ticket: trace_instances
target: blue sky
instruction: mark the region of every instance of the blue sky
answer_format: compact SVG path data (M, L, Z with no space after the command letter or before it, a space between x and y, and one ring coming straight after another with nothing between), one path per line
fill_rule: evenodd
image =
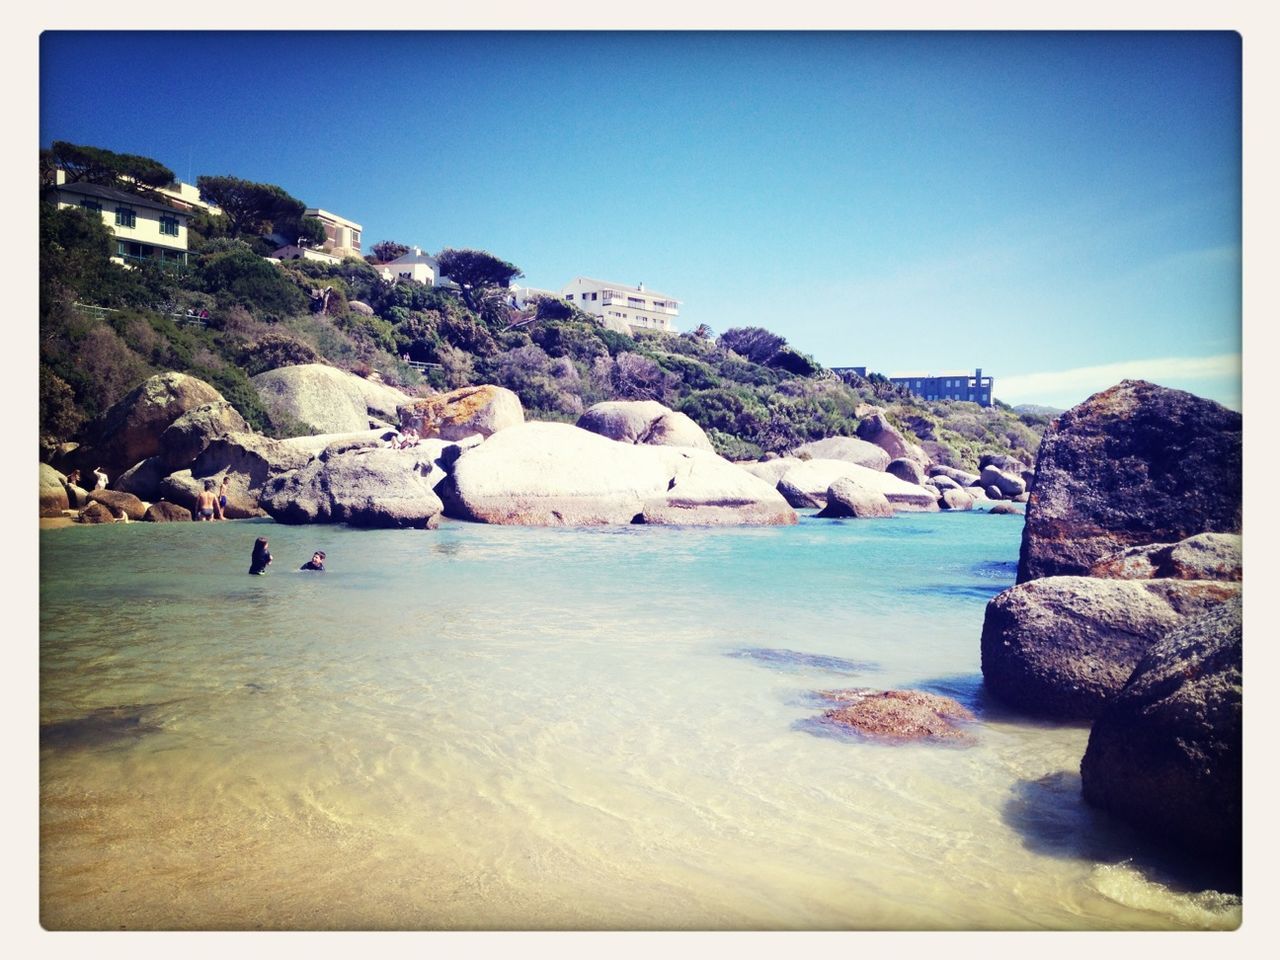
M638 283L682 299L680 327L765 325L828 365L858 364L890 373L985 369L1003 400L1068 406L1126 376L1144 377L1240 406L1240 40L1234 33L45 33L41 37L40 145L61 139L154 156L184 179L224 173L278 184L304 201L363 223L365 247L387 238L437 251L444 246L485 248L521 266L530 285L557 288L577 274ZM106 82L124 61L159 65L151 85Z

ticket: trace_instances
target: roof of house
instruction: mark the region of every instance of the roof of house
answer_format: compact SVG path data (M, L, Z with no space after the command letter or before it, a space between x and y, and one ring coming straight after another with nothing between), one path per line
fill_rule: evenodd
M385 265L390 266L400 264L426 264L438 269L439 265L437 259L419 250L412 250L390 261L387 261Z
M179 216L192 216L189 212L174 206L160 199L133 193L104 185L79 182L57 184L56 191L95 197L116 202L171 212Z
M898 373L893 373L888 375L890 380L897 379L926 379L949 378L966 378L973 379L975 371L969 370L967 371L945 371L934 373L922 373L918 372ZM984 375L984 379L988 379Z
M362 225L348 219L332 213L321 208L311 208L309 207L304 209L304 216L314 217L322 219L327 219L331 221L348 227L356 231L363 231Z
M581 276L573 278L577 282L586 282L632 293L641 293L655 299L668 300L677 303L682 302L672 297L660 292L641 287L637 285L632 285Z

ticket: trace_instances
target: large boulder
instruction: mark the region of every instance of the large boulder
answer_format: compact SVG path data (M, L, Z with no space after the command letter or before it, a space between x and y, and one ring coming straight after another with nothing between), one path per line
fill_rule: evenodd
M938 502L941 510L958 511L972 510L976 502L976 498L968 492L957 487L942 490Z
M610 401L596 404L584 412L577 422L577 426L617 441L630 443L687 447L711 451L712 445L703 430L687 415L672 410L657 401Z
M875 470L883 471L893 459L887 451L878 445L856 437L835 436L802 444L793 450L794 455L806 454L809 459L825 459L847 461Z
M937 491L904 481L890 474L860 466L846 461L824 460L811 460L801 462L787 471L779 482L778 489L793 507L825 507L827 491L838 478L850 478L866 489L882 493L896 511L938 511Z
M165 465L164 457L159 455L142 461L117 476L111 488L132 494L145 501L158 499L161 481L172 471Z
M1089 570L1089 576L1125 579L1169 578L1203 580L1229 580L1238 581L1242 579L1242 538L1237 534L1203 533L1172 544L1153 544L1130 548L1097 561Z
M411 448L401 450L382 447L327 450L300 469L270 481L263 492L262 505L273 518L282 523L343 522L353 526L387 528L424 527L443 510L443 505L425 478L434 466Z
M933 464L928 470L929 476L934 478L945 477L963 487L973 486L981 481L979 475L955 468L940 464Z
M1154 580L1110 580L1087 577L1051 577L1020 584L997 595L987 605L981 640L981 664L986 688L999 699L1034 715L1063 719L1095 718L1119 691L1149 647L1187 619L1239 595L1240 585L1218 581Z
M999 471L1019 476L1023 473L1030 471L1030 467L1018 459L1010 455L995 453L987 453L980 456L978 464L981 471L989 466L993 466Z
M913 459L904 457L892 460L885 468L885 472L905 482L919 486L924 484L926 476L919 462Z
M734 463L737 467L767 482L772 486L776 488L780 480L789 470L805 461L795 457L776 457L760 461L742 462Z
M920 448L906 440L900 431L891 425L883 413L876 413L860 421L856 431L858 438L880 447L888 453L891 459L909 457L925 463L927 460Z
M149 505L142 519L149 522L191 522L194 518L190 509L168 501L161 500Z
M397 408L409 399L408 395L390 387L326 365L313 363L278 368L256 375L251 381L268 410L275 415L282 414L312 426L321 433L340 433L361 431L395 418Z
M39 517L55 517L62 516L64 511L70 509L70 500L65 476L48 464L43 463L39 464Z
M208 403L223 402L224 398L214 387L194 377L180 373L170 372L151 377L109 409L91 429L93 451L77 451L77 455L92 457L112 477L140 462L163 452L161 436L172 423L187 411Z
M795 523L795 515L769 486L711 453L676 448L619 443L574 426L556 423L529 422L503 430L457 458L448 481L439 487L448 515L487 523L533 525L588 525L633 523Z
M995 487L1003 497L1011 499L1022 494L1026 491L1026 483L1018 473L1004 471L993 464L989 464L981 469L980 481L984 487Z
M1140 830L1233 872L1239 878L1242 834L1242 607L1238 597L1180 625L1149 648L1124 686L1094 723L1080 769L1085 801L1109 811Z
M1127 380L1094 396L1053 420L1040 443L1034 487L1024 530L1017 579L1020 583L1040 577L1085 574L1100 558L1134 545L1175 542L1201 532L1240 533L1242 506L1241 415L1212 401L1143 381Z
M188 468L213 439L230 434L251 432L251 428L241 415L229 402L220 401L201 405L185 412L168 426L160 437L163 450L161 457L167 473Z
M85 508L81 510L75 518L77 522L95 524L115 522L116 516L105 503L95 501L89 503Z
M412 427L423 437L432 437L447 440L460 440L475 434L486 438L501 430L524 423L524 412L518 396L508 389L490 385L482 385L463 388L446 393L401 404L397 411L398 422L402 428Z
M799 522L796 513L774 487L765 481L748 474L711 452L683 447L660 451L659 457L665 460L672 475L665 490L645 501L641 514L646 524L702 526L747 524L754 525L787 525Z
M849 477L841 477L832 482L826 493L826 504L818 516L824 518L880 518L893 516L893 507L881 491L868 488Z
M115 516L126 516L133 521L142 520L146 511L146 504L132 494L116 490L103 489L90 492L88 496L89 501L102 503L108 507Z

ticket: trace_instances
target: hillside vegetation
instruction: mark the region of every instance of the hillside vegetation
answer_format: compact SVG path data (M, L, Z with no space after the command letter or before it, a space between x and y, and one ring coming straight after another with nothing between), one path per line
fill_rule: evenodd
M260 257L264 245L257 236L237 236L221 218L204 216L192 222L189 267L178 273L148 265L131 271L108 261L113 237L98 217L44 203L40 214L40 431L49 440L77 440L92 435L94 419L149 375L169 369L189 373L216 386L254 428L277 437L308 432L308 425L271 418L248 378L269 368L320 361L418 393L487 382L516 391L531 418L573 422L592 403L617 399L654 399L685 413L702 426L719 452L734 459L754 458L826 436L854 434L861 404L885 407L889 419L940 463L973 469L981 452L1002 451L1031 463L1048 415L960 402L922 402L877 376L845 382L777 335L757 327L732 328L715 337L707 327L677 335L613 332L562 300L545 299L524 310L513 310L500 286L452 291L403 280L388 284L367 262L353 257L336 266L303 260L274 263ZM208 313L207 327L184 322L188 311ZM435 365L422 373L401 360L405 357Z

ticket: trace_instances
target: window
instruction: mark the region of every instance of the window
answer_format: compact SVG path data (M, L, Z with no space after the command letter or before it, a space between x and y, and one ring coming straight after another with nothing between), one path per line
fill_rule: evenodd
M80 207L85 210L101 214L102 210L102 206L98 201L89 199L82 199L80 202Z
M598 298L598 295L595 291L590 294L590 299L595 302Z
M117 207L115 211L115 225L133 228L136 226L136 214L133 209L125 207Z
M161 215L159 220L160 224L160 234L177 237L179 234L179 224L177 216L167 215Z
M565 300L570 301L574 300L574 294L571 293L566 295Z

